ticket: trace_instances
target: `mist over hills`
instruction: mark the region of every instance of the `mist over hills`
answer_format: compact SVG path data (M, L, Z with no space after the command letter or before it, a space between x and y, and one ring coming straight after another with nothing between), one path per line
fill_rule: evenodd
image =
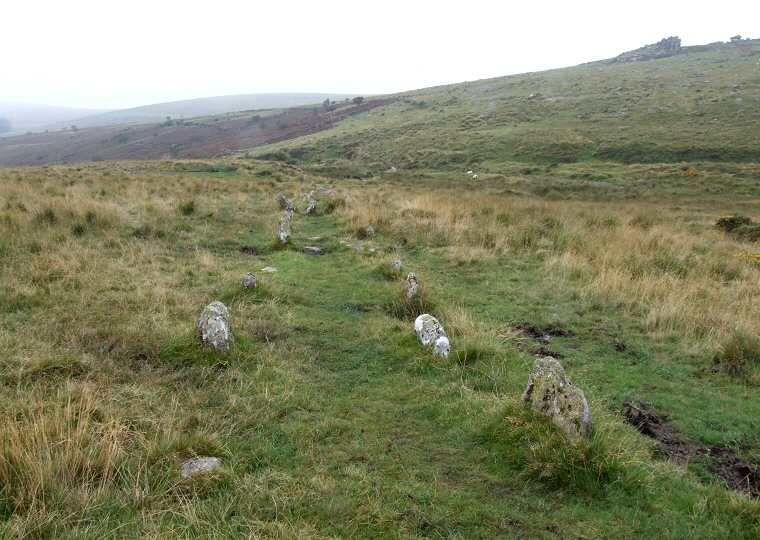
M298 164L351 164L355 174L366 175L393 168L449 169L507 162L556 163L603 159L622 162L751 161L760 157L760 142L753 135L760 124L760 40L744 40L681 48L677 36L613 58L566 68L428 88L356 102L349 96L321 94L265 94L196 99L108 112L60 122L45 133L0 138L0 166L33 165L126 159L203 158L243 152Z
M336 101L355 97L355 94L301 93L261 93L201 98L154 104L124 109L92 109L63 107L40 104L0 102L0 118L7 118L16 134L27 131L38 132L60 130L75 125L80 128L163 121L168 116L173 118L206 116L240 111L292 107L322 103L326 99Z
M260 94L247 94L201 98L162 103L104 112L79 118L75 122L78 128L164 121L167 116L174 118L190 118L253 110L285 108L324 103L325 99L337 101L353 98L356 94L302 93L264 93ZM45 127L52 129L67 127L65 122L59 122Z
M14 131L20 132L54 123L65 123L83 117L110 112L106 109L92 109L64 107L40 104L5 102L0 102L0 118L6 118Z

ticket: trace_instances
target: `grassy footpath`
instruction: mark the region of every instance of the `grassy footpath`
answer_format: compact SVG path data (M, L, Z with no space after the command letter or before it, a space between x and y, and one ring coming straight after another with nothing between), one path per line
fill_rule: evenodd
M239 159L215 172L198 163L153 162L0 170L0 536L10 538L333 538L755 538L760 532L760 504L745 494L726 489L709 461L697 456L685 471L663 457L661 447L622 421L623 402L647 402L687 439L704 446L729 447L748 464L760 463L757 336L760 269L738 253L756 250L756 245L727 235L713 225L718 218L734 212L758 219L756 165L568 165L530 170L516 163L482 174L478 185L446 173L390 174L381 180L333 180L283 164ZM556 354L590 401L596 430L593 439L570 443L519 401L536 354ZM221 299L229 309L236 342L224 358L196 346L195 324L204 305ZM452 339L452 357L444 361L419 347L411 321L422 306L439 318ZM290 249L275 249L278 191L299 202ZM224 459L222 469L193 479L180 478L184 458L211 455ZM300 185L333 187L333 195L321 194L318 216L304 216ZM424 288L416 304L403 304L402 275L414 270ZM723 354L742 336L750 336L735 368ZM260 288L245 292L239 285L247 270L259 275ZM325 257L304 254L305 244L324 247ZM550 339L531 337L530 328L549 331ZM393 258L403 259L403 273L391 269ZM339 240L363 244L363 252L344 246ZM364 238L370 224L377 236Z

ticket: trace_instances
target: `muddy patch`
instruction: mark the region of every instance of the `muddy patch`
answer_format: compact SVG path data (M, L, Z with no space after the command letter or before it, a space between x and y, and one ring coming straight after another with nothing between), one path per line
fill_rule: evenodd
M731 448L725 447L719 448L714 447L704 449L709 460L711 472L718 475L725 480L728 487L732 489L745 492L756 498L760 497L760 470L741 461L735 454Z
M631 402L624 402L624 415L627 422L643 434L658 441L662 446L665 454L679 465L685 467L699 449L698 445L682 441L676 428L664 422L657 413L649 409L648 405L643 403L635 404Z
M695 458L707 460L707 470L723 479L729 488L747 493L753 497L760 497L760 470L756 467L742 462L730 447L706 447L681 438L677 429L667 423L645 403L625 402L623 414L627 422L643 434L654 439L660 443L665 454L680 466L685 467Z
M570 331L551 325L541 329L528 323L519 323L514 327L525 335L531 338L537 342L538 347L530 347L520 342L514 343L517 348L536 356L550 356L559 359L564 358L564 354L549 349L544 346L550 342L554 337L572 337L574 333Z
M571 337L575 334L571 331L565 330L552 325L546 327L542 329L528 323L518 323L515 328L540 343L548 343L553 337Z
M565 355L561 353L547 349L546 347L540 346L542 347L532 348L528 349L528 352L533 355L543 357L550 356L556 359L561 359L565 357Z

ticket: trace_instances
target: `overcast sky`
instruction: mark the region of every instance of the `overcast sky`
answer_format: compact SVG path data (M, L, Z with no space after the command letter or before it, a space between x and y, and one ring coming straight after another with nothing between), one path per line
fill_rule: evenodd
M88 108L123 108L176 100L236 94L281 92L390 93L439 85L568 66L610 57L675 34L681 37L683 46L729 40L732 35L760 38L760 0L717 2L642 0L631 2L550 0L435 2L380 0L371 2L274 0L270 2L218 0L210 2L163 0L116 2L81 0L5 0L0 8L0 101L35 103Z

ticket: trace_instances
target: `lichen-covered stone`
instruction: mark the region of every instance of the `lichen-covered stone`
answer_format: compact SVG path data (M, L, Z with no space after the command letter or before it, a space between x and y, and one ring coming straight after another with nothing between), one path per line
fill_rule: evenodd
M448 358L451 349L448 337L440 322L434 317L428 314L424 314L417 317L415 321L415 332L423 345L432 347L436 355L440 356L444 358Z
M290 240L291 236L291 216L290 212L286 210L283 214L283 216L280 220L279 227L278 236L281 243L283 245L287 244Z
M273 267L265 267L261 269L261 272L268 273L273 273L277 272L277 269Z
M365 232L368 237L372 237L375 235L375 231L374 227L370 226L368 226L367 228L366 226Z
M233 338L230 323L230 318L229 313L225 305L219 301L215 301L210 304L203 310L199 319L197 327L200 332L201 344L212 347L218 352L223 354L229 352L230 343Z
M257 286L257 277L251 272L247 272L242 281L242 287L245 289L255 289Z
M523 401L530 404L533 409L550 417L557 428L567 437L588 436L592 435L592 425L589 405L583 392L569 381L560 362L552 357L546 357L537 359L530 377L528 386L522 397Z
M309 254L314 255L325 255L325 250L317 246L304 246L304 251Z
M317 205L318 205L316 200L312 200L309 204L306 209L306 214L311 214L315 213L317 209Z
M187 478L206 472L211 471L221 466L221 460L216 457L200 457L187 460L182 464L181 475L183 478Z
M281 193L277 194L276 199L281 208L286 211L295 212L295 207L291 201Z
M392 261L392 265L396 270L400 272L402 269L402 261L399 259L397 259Z
M419 289L419 285L415 273L409 273L405 281L404 286L404 291L406 295L409 299L413 298L417 293Z

